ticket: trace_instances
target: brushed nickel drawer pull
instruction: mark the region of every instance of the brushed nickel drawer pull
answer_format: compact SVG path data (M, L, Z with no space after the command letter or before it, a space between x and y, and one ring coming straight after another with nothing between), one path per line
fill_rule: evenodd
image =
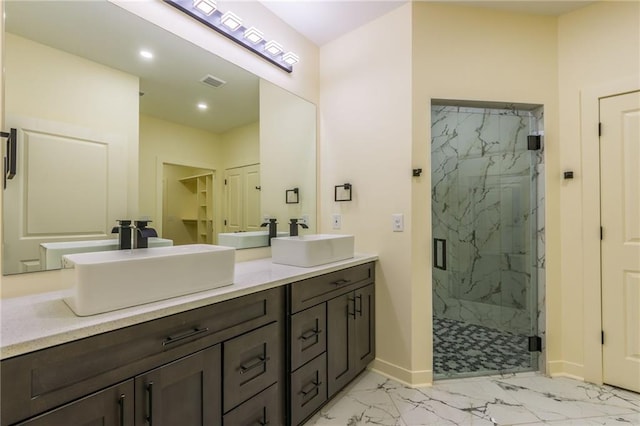
M309 330L301 335L300 335L299 339L304 340L308 340L318 335L322 332L322 330L314 329L310 330Z
M344 285L347 284L351 282L351 280L347 279L340 279L331 283L332 284L338 286Z
M241 365L240 368L240 374L244 374L249 371L254 369L267 363L270 359L270 357L262 356L258 356L256 362L248 365Z
M204 328L195 328L190 331L178 335L172 336L167 337L163 342L163 346L167 346L189 338L194 336L208 332L210 328L206 327Z
M315 390L319 388L322 384L323 383L319 381L315 382L311 382L311 388L307 390L302 389L300 392L303 396L306 396Z

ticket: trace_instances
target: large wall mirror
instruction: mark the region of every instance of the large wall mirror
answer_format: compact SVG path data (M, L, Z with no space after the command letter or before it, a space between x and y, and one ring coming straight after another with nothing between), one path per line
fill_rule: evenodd
M5 127L18 129L18 172L4 189L3 218L3 275L59 268L47 252L59 255L61 246L83 251L100 250L118 238L111 232L118 219L150 219L158 234L157 244L219 243L222 234L238 235L265 232L261 224L269 218L277 218L280 232L287 232L290 218L305 218L310 228L304 232L316 231L316 106L104 0L87 2L49 1L5 2ZM296 203L286 196L296 188ZM152 58L140 54L146 50ZM260 245L254 241L246 247Z

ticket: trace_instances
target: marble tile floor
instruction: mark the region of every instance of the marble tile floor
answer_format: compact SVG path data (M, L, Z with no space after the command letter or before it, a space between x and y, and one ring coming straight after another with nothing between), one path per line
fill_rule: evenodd
M461 321L433 316L434 353L433 357L434 371L436 378L447 377L462 373L485 372L498 372L531 371L532 358L528 348L528 337Z
M341 392L318 413L307 422L304 426L343 426L376 425L400 426L445 425L522 425L582 426L603 425L631 426L640 425L640 394L608 386L598 386L567 378L549 378L537 373L526 373L436 381L432 387L410 388L374 372L365 371Z

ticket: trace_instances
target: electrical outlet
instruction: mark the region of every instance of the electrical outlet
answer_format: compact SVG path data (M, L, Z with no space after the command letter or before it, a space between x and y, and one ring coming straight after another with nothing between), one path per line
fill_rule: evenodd
M403 232L404 230L404 215L402 214L392 214L392 228L393 232Z
M332 229L337 230L341 229L341 225L342 219L341 214L333 214L332 217Z

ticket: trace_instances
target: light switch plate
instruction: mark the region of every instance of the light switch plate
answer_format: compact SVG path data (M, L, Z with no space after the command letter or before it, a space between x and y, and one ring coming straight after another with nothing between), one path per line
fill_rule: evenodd
M393 232L403 232L404 230L404 215L402 214L392 214L392 228Z

